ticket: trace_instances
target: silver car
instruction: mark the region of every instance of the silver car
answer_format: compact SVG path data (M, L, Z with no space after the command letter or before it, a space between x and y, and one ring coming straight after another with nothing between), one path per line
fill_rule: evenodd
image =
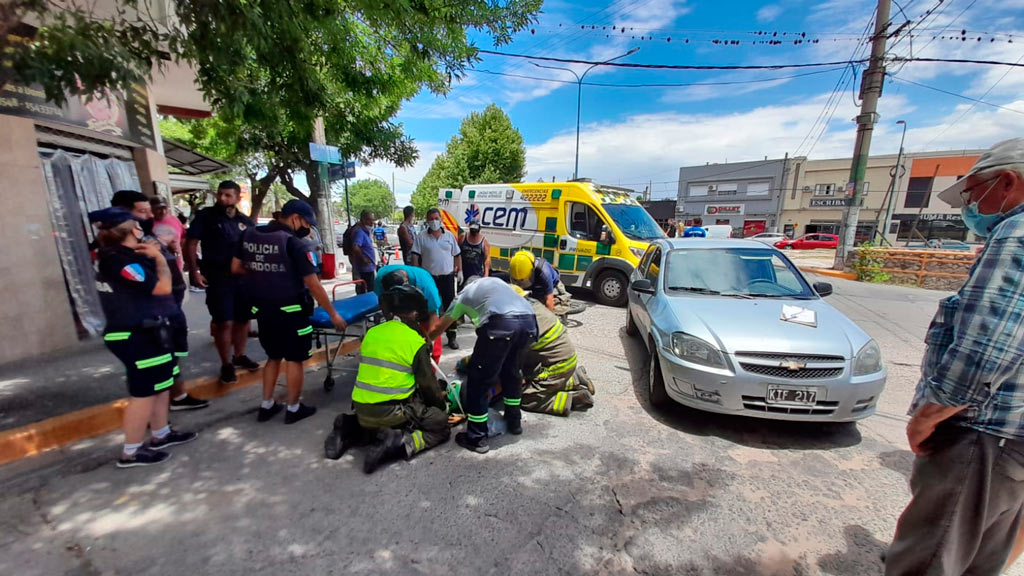
M833 292L830 283L809 284L798 270L778 249L755 241L685 238L653 241L633 274L628 292L627 333L642 338L650 354L649 394L652 404L664 406L672 401L701 410L774 419L843 422L859 420L873 414L887 377L878 344L848 318L820 298Z

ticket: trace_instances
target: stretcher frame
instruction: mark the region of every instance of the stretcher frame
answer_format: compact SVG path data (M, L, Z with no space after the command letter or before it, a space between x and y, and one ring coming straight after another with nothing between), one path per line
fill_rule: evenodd
M382 317L382 313L379 309L369 312L363 318L348 325L345 331L340 332L333 328L319 328L314 326L313 336L317 347L319 350L322 336L324 342L326 367L327 373L323 382L323 387L326 392L331 392L336 384L333 375L333 365L341 354L346 337L358 338L363 339L371 324L375 325L379 323ZM331 297L332 303L336 300L336 292L338 288L350 285L362 285L365 292L370 290L364 280L354 280L333 285ZM332 349L330 342L331 337L338 338L337 345ZM348 330L354 326L362 332L351 333Z

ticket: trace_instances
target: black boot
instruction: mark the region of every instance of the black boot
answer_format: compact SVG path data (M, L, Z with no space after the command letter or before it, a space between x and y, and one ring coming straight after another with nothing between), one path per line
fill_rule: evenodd
M523 430L521 422L522 418L522 414L520 406L512 406L506 405L504 411L504 415L507 431L513 435L521 435Z
M580 412L588 410L594 406L594 398L586 389L582 389L570 393L571 412L572 411Z
M335 418L333 430L324 441L325 457L334 460L338 459L350 448L355 445L361 432L357 417L353 414L342 413Z
M447 336L448 344L449 348L453 350L458 350L460 347L456 339L457 338L455 333L449 333Z
M392 429L382 430L378 435L377 440L369 449L366 456L363 469L365 474L370 474L383 464L391 461L405 458L407 454L403 440L404 435L401 431Z

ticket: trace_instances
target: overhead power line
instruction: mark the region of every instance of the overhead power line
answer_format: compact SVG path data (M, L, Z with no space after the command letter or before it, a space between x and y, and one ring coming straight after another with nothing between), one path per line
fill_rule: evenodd
M910 84L948 95L976 103L1024 115L1024 111L1019 110L1003 106L979 99L974 98L961 94L949 91L917 82L905 79L893 74L886 74L889 78L896 81Z
M626 84L591 82L583 82L582 85L589 86L615 88L650 88L736 85L773 82L777 81L822 74L842 70L845 66L823 70L819 70L796 74L759 79L709 82L673 83L644 83ZM481 69L468 69L467 71L476 73L541 81L564 84L577 84L577 81L549 78Z
M505 57L574 64L597 65L620 68L673 70L770 70L835 66L867 63L869 59L863 58L852 60L808 63L773 64L763 65L686 65L664 64L645 64L622 62L606 62L578 59L507 53L489 50L479 50L480 53ZM911 57L896 57L893 61L914 62L930 62L987 65L996 65L1012 67L1024 67L1023 63L985 60Z

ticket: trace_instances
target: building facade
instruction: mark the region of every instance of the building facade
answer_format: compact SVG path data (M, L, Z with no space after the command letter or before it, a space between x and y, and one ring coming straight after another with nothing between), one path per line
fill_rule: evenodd
M937 198L937 194L968 172L982 151L976 149L952 152L931 152L904 154L901 158L894 154L869 157L864 186L865 193L856 234L856 242L885 239L890 245L913 238L919 241L935 238L967 240L967 233L958 211ZM794 186L785 193L781 220L783 232L793 237L811 233L839 234L849 193L847 186L852 159L808 160L801 157L793 160Z
M109 205L110 198L116 190L131 189L171 199L172 190L209 187L200 166L214 161L173 144L166 152L157 124L157 114L203 116L210 112L194 83L192 71L179 63L165 63L164 70L154 70L153 82L122 93L109 93L106 99L87 100L72 95L62 107L47 101L39 87L9 82L0 91L0 181L4 182L0 224L6 232L4 249L0 253L0 290L5 296L0 302L0 321L4 326L17 327L17 337L0 341L0 364L59 349L69 348L101 333L104 325L89 248L94 235L86 213Z
M685 167L680 168L676 214L676 220L686 225L728 225L733 227L733 237L745 237L778 229L782 194L791 159L781 159Z

